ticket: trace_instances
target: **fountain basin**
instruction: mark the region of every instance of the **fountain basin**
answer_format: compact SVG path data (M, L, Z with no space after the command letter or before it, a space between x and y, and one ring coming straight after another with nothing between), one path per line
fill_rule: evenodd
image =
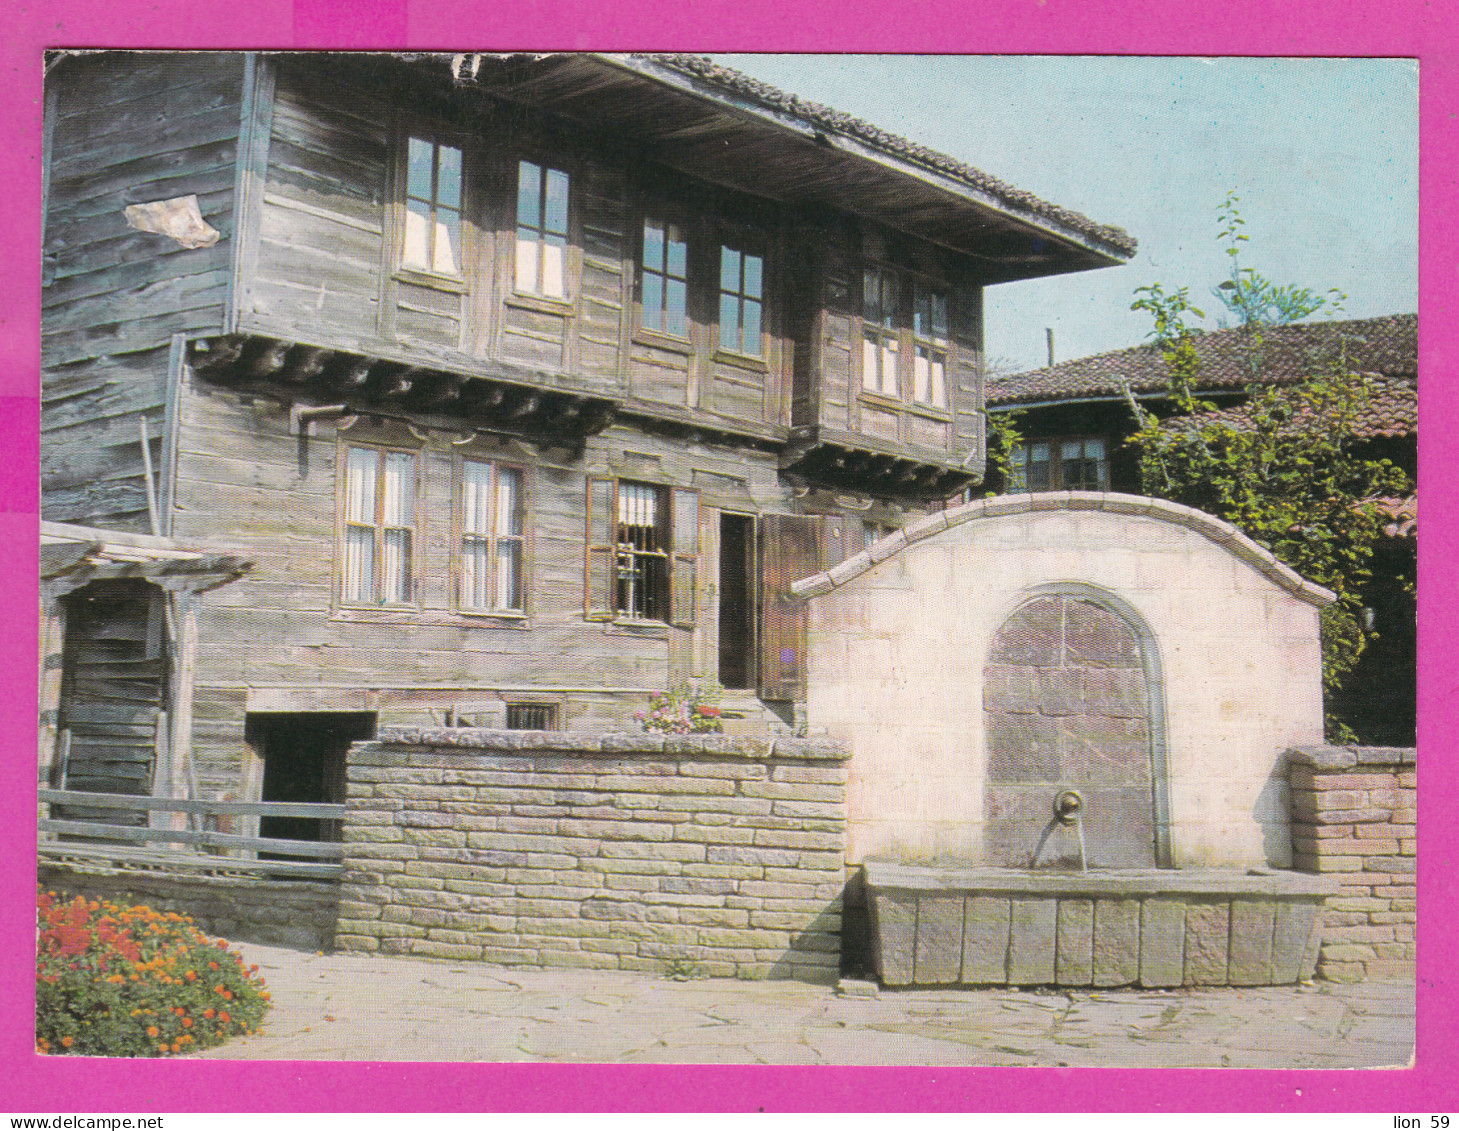
M1271 869L1162 869L1096 870L1085 873L981 867L931 867L872 860L864 863L872 959L885 986L944 985L1172 986L1285 984L1310 978L1315 967L1323 904L1340 890L1337 878Z

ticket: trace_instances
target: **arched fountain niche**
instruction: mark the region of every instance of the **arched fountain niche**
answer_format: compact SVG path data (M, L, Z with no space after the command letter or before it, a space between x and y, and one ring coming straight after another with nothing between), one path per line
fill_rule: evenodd
M1157 642L1138 613L1115 595L1086 583L1049 584L1026 592L993 638L983 675L987 762L984 799L984 861L991 866L1022 868L1149 868L1170 866L1168 778L1161 670Z

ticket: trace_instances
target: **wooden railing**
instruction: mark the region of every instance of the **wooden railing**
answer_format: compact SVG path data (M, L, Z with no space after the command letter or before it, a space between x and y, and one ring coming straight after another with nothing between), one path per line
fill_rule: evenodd
M343 822L346 807L342 804L189 800L79 791L39 789L38 800L57 810L117 810L132 814L157 812L181 814L200 827L175 828L109 823L104 820L46 816L38 820L40 859L84 861L138 869L260 873L279 878L336 879L341 875L344 845L337 841L283 839L222 832L207 826L221 816L313 818L328 822ZM280 854L278 858L257 858L258 853Z

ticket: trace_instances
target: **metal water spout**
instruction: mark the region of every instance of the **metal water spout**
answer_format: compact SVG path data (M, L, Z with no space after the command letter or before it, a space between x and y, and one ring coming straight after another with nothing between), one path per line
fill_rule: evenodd
M1087 874L1087 851L1081 816L1084 803L1082 796L1077 790L1065 789L1056 795L1053 804L1054 815L1057 821L1065 826L1074 825L1077 834L1079 849L1080 871Z

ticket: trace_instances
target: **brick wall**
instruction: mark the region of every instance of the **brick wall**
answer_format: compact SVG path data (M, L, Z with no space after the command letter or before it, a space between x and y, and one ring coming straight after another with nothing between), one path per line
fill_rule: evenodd
M1289 750L1294 866L1300 870L1334 874L1342 884L1341 894L1327 902L1317 975L1334 981L1413 976L1416 918L1416 751L1410 748L1312 746Z
M833 979L838 971L844 868L846 749L824 740L748 738L397 728L350 750L345 873L337 938L340 949L487 961L507 965L592 967L725 976Z
M83 895L89 899L107 899L144 904L160 911L173 911L190 916L201 930L230 940L284 946L307 950L324 950L333 945L339 890L333 883L107 869L99 866L82 867L41 861L38 870L39 883L46 889L70 896Z

